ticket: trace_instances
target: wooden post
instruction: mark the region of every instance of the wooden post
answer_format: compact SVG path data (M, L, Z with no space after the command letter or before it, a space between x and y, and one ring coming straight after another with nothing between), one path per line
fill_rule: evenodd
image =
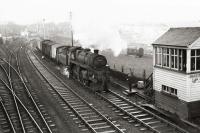
M134 72L133 70L135 70L130 68L130 74L133 78Z
M157 65L156 64L156 48L157 47L153 46L153 66Z
M191 69L191 51L192 50L188 49L187 50L186 56L187 54L186 59L187 57L186 62L186 73L190 73Z
M145 85L146 77L146 70L144 68L143 73L143 79Z
M121 72L124 72L124 66L122 64L121 68Z

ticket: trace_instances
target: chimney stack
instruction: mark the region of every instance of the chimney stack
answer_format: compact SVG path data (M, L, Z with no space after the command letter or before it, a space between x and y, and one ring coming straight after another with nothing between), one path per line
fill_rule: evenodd
M94 48L94 53L97 54L99 53L99 50L95 49Z

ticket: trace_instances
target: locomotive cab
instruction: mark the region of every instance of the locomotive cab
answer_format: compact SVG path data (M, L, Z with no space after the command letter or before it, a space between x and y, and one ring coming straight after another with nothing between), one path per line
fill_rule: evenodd
M69 55L68 55L71 60L76 60L76 51L82 49L81 47L75 46L73 48L72 46L69 50Z

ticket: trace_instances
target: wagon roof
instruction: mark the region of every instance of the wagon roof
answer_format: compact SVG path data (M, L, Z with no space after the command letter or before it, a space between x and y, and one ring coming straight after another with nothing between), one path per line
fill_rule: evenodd
M57 48L57 49L70 48L72 46L63 45L58 47Z
M59 48L58 47L66 46L68 45L56 43L51 47Z
M42 40L42 42L53 42L53 41L45 39L46 40Z
M153 45L165 45L174 46L187 47L197 40L200 36L200 27L181 27L179 28L171 28L165 33L154 42Z

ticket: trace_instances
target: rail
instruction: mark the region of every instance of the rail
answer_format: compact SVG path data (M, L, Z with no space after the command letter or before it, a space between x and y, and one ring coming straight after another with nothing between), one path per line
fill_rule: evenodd
M172 132L176 131L179 133L188 133L187 131L168 121L147 110L125 98L121 96L115 92L109 90L109 94L106 94L109 96L102 95L101 93L97 93L98 97L99 96L106 101L116 108L122 112L126 115L140 123L152 131L158 133L162 133L163 131L164 133L164 128L166 128L165 130L174 131ZM156 124L156 123L158 124L153 126L150 124ZM159 127L162 127L160 130Z
M61 98L68 106L77 116L91 131L96 133L99 128L105 132L110 132L108 128L107 130L107 127L111 128L112 126L112 131L116 132L123 133L122 129L119 128L96 109L81 97L69 86L66 84L58 77L43 64L37 57L34 53L29 51L28 53L27 53L31 61L41 75ZM90 113L95 113L94 116L98 116L96 118L96 120L91 118L88 120L86 119L87 117L80 113L77 108L75 107L78 106L87 107L85 108L90 109ZM108 124L106 126L97 128L96 128L92 126L100 122L98 121L100 120ZM71 99L68 98L70 97L76 100L72 100L75 101L79 101L77 102L71 102ZM67 89L65 93L62 88L66 88ZM56 87L58 86L54 84L54 81L57 85L59 82L59 87ZM71 103L74 103L76 106L75 106ZM93 122L93 124L89 123L92 122ZM102 129L105 128L105 130Z
M3 104L3 100L0 96L0 101L2 108L5 113L6 117L7 118L9 123L11 127L12 132L15 133L16 133L16 131L10 117L6 108L5 107L4 102Z

